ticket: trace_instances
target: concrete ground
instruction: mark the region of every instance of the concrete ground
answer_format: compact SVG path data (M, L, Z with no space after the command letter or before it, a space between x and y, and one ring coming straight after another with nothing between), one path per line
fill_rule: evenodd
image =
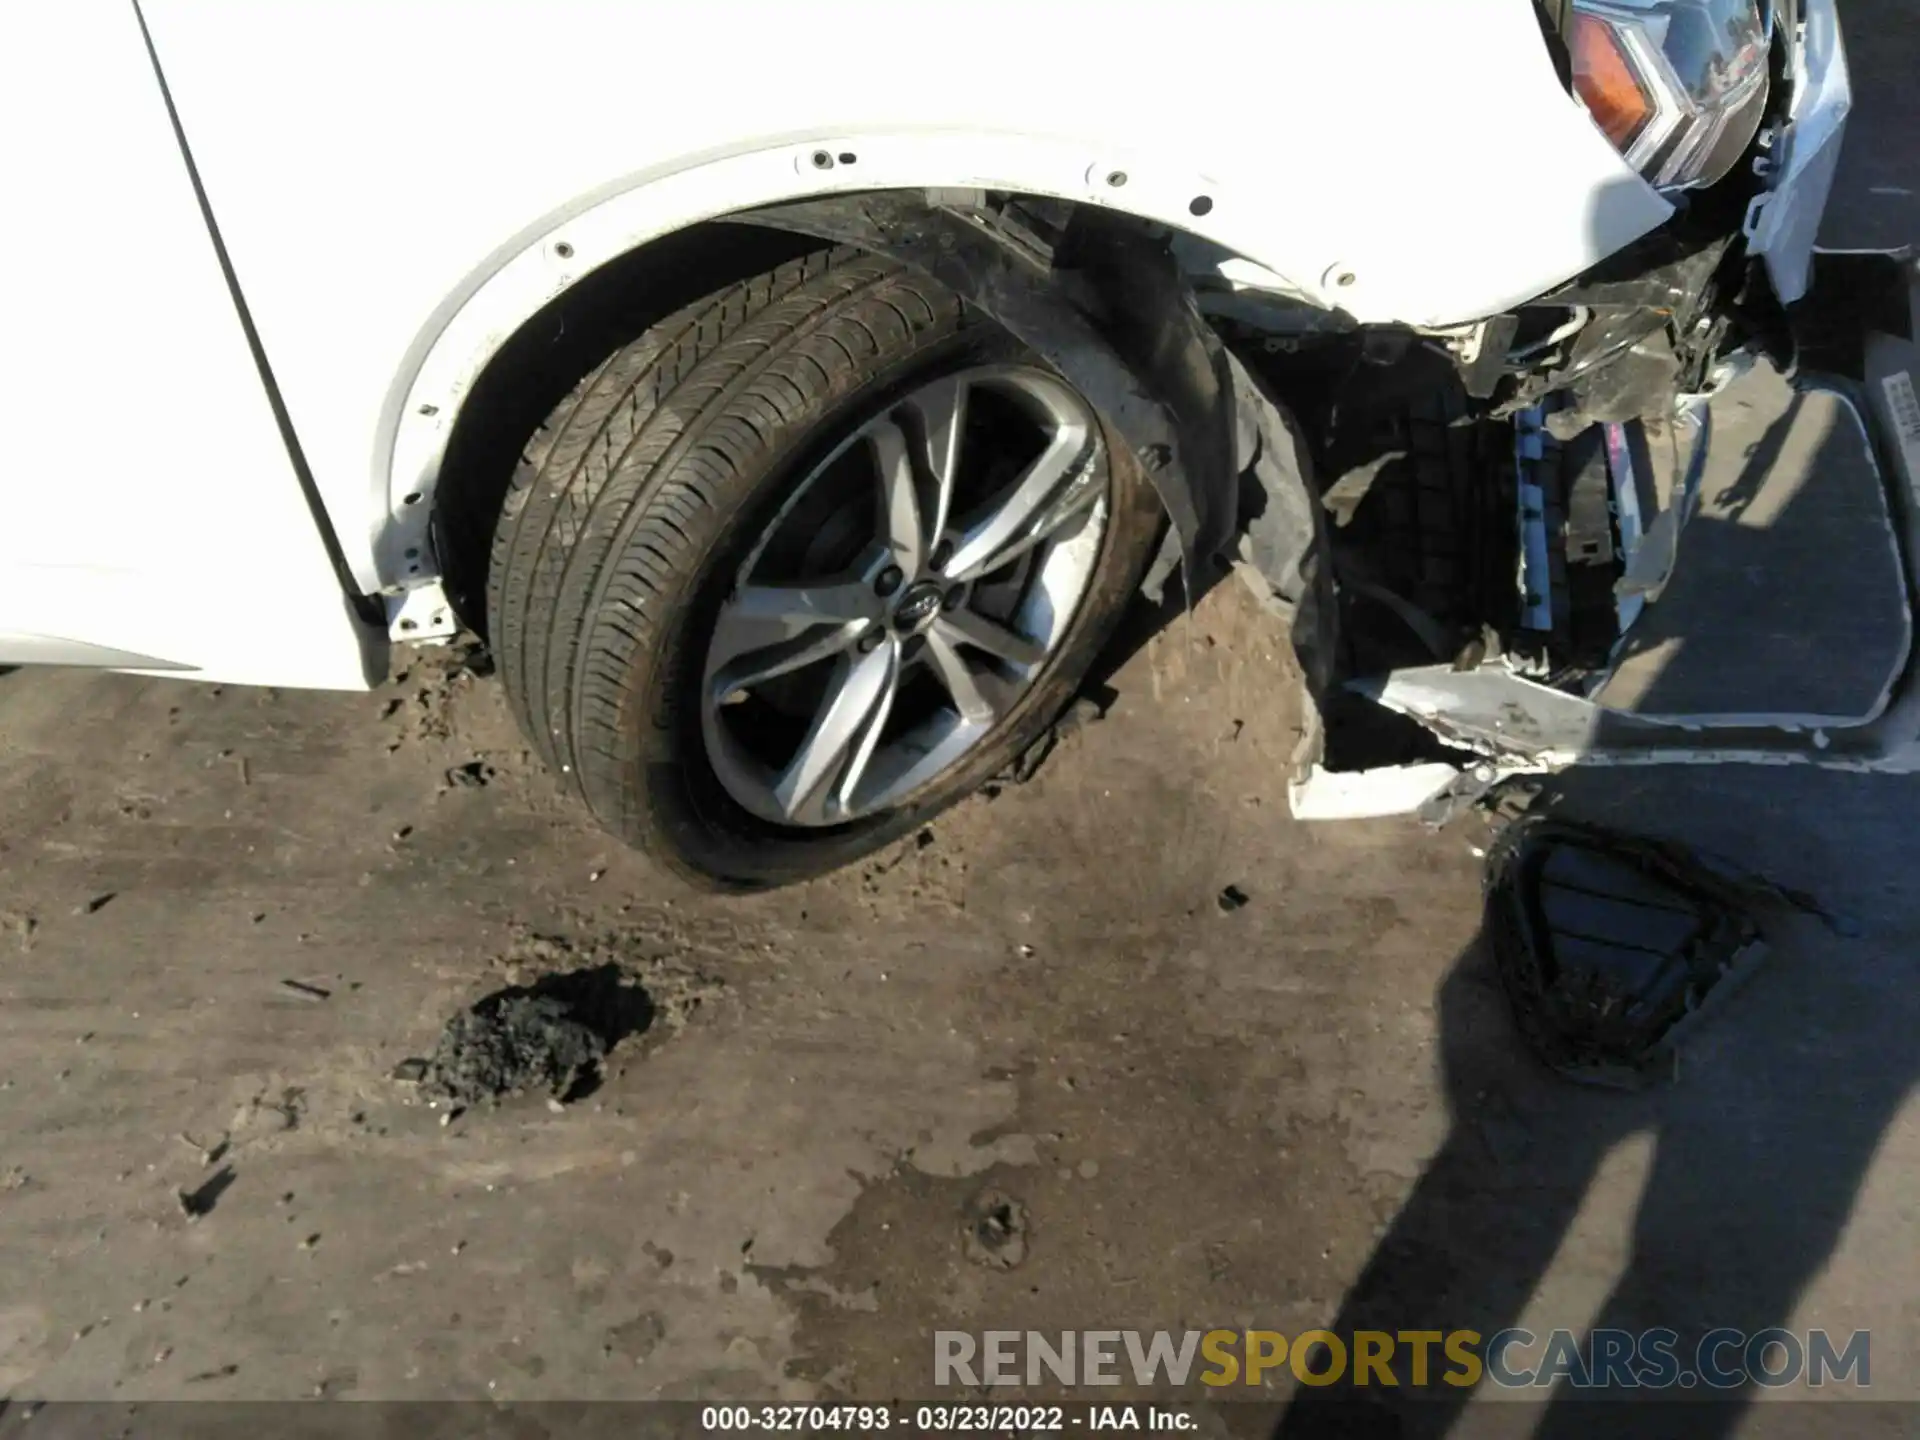
M1623 1327L1872 1329L1873 1397L1920 1403L1920 953L1913 831L1920 781L1777 769L1569 777L1566 804L1636 828L1704 842L1818 895L1861 931L1845 940L1808 918L1781 923L1769 964L1688 1051L1676 1083L1637 1096L1570 1088L1523 1057L1478 946L1479 823L1430 834L1398 821L1304 828L1286 818L1283 777L1298 718L1283 636L1227 586L1122 667L1111 716L1072 739L1031 784L974 801L875 864L750 901L694 897L600 837L530 763L495 685L431 658L371 697L268 693L49 671L0 677L0 1396L91 1399L932 1397L932 1330ZM662 1007L593 1096L556 1114L537 1099L443 1121L389 1073L476 995L575 958L636 966ZM1911 84L1920 46L1905 0L1847 5L1863 99L1830 244L1880 244L1918 235ZM969 1259L962 1219L990 1188L1025 1208L1029 1245L1013 1269ZM1378 1433L1433 1434L1455 1417L1447 1399L1366 1413ZM1915 1413L1852 1409L1846 1423L1910 1428ZM1827 1404L1792 1407L1811 1433L1839 1433ZM489 783L456 785L446 772L478 760ZM1722 1413L1685 1433L1762 1422Z

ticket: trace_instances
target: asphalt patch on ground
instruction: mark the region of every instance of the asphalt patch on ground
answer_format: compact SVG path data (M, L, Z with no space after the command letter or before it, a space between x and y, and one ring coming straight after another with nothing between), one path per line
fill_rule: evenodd
M645 1031L654 1021L657 1007L645 987L631 982L617 965L609 963L545 976L528 985L514 985L490 993L450 1019L420 1073L422 1093L457 1106L472 1106L540 1090L563 1103L584 1097L600 1085L603 1059L622 1040Z

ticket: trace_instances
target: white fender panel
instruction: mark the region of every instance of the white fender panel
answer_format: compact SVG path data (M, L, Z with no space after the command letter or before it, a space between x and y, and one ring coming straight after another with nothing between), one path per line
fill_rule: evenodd
M0 235L0 311L5 329L6 459L0 470L0 662L93 664L271 684L364 688L385 647L354 620L296 478L187 175L133 9L123 0L65 0L36 13L0 51L0 182L13 205Z
M1267 0L1119 6L1083 0L971 0L966 6L821 0L802 8L745 0L666 6L579 0L144 0L159 53L284 394L359 577L370 588L402 577L377 573L374 532L423 523L401 503L432 470L461 393L496 345L539 303L607 254L726 211L838 189L908 186L1001 187L1111 203L1203 234L1363 319L1444 323L1479 317L1541 292L1665 219L1670 208L1629 170L1559 84L1526 0ZM819 148L837 157L830 171L809 162Z

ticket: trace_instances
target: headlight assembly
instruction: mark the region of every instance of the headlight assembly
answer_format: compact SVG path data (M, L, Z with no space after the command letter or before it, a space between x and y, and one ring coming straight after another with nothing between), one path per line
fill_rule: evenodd
M1769 76L1770 12L1763 14L1761 0L1575 0L1569 39L1575 93L1622 155L1651 183L1664 190L1710 185L1727 174L1755 137L1766 106Z

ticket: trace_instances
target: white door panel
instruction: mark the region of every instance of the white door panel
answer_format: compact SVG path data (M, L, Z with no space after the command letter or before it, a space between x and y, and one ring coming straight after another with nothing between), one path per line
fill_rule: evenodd
M3 377L8 429L0 472L0 661L64 661L191 671L201 678L359 688L368 682L362 640L297 482L202 218L131 6L124 0L63 0L20 18L0 56L0 183L9 201L9 223L0 230L0 311L6 339Z
M1670 214L1559 86L1529 0L1184 0L1177 4L1031 0L637 3L590 0L146 0L156 44L251 308L351 563L367 588L407 579L394 563L421 523L403 504L431 476L461 394L492 350L541 302L605 252L727 210L820 191L895 185L991 185L1116 204L1202 233L1364 319L1451 323L1502 309L1576 273ZM807 163L817 141L858 160L823 172ZM563 260L548 238L570 226Z

